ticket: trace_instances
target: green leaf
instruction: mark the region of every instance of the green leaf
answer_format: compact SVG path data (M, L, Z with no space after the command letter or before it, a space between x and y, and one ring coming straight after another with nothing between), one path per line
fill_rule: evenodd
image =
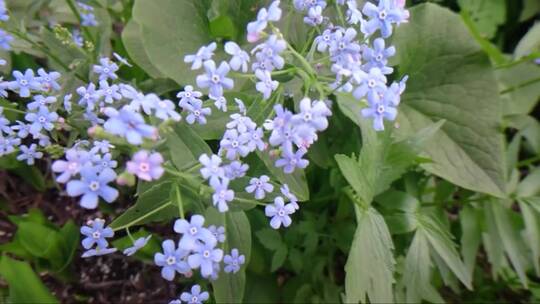
M452 236L448 230L435 217L423 214L419 214L418 220L419 222L419 230L422 229L426 235L431 247L434 251L444 262L448 267L468 289L472 290L471 277L464 264L461 260L459 255L452 240Z
M540 22L536 22L519 42L515 49L514 54L515 58L519 58L525 56L527 56L532 53L540 52Z
M506 19L506 0L457 0L458 3L462 10L467 11L471 17L476 27L482 36L489 39L493 38L497 31L498 26L504 23Z
M133 9L133 18L139 24L144 48L152 65L158 69L160 73L174 80L180 84L192 83L198 72L190 70L190 65L184 63L184 55L196 53L201 46L209 43L211 39L206 13L209 7L209 1L171 0L158 0L154 1L136 0Z
M200 136L195 133L191 127L184 123L178 123L173 128L173 132L169 132L165 134L167 140L167 144L173 164L180 170L188 168L198 163L198 159L200 155L205 153L209 155L213 154L210 148Z
M140 27L134 19L131 19L124 28L122 32L122 41L130 57L134 62L148 73L151 77L156 78L163 78L164 76L152 63L149 58L144 46L142 39L141 31Z
M0 259L0 276L6 280L9 286L9 298L8 302L15 303L58 303L57 299L50 293L32 269L30 265L26 262L16 260L4 255Z
M446 9L433 4L417 5L411 9L411 23L398 27L394 40L400 65L398 70L401 75L409 74L409 81L400 106L401 112L398 118L400 128L395 131L399 134L412 134L436 121L446 119L445 123L435 137L426 144L425 152L434 162L422 165L426 170L464 188L503 197L505 190L505 168L503 138L498 128L501 123L501 112L495 78L489 62L475 41L471 37L459 16Z
M522 284L526 288L528 288L528 282L526 274L526 259L523 254L523 244L518 241L522 238L518 235L518 231L511 221L510 217L509 210L504 207L501 200L493 199L486 208L487 217L492 217L495 225L496 232L503 244L497 244L497 246L502 246L508 257Z
M496 75L498 79L503 105L504 115L521 114L528 114L533 110L540 98L540 82L537 81L540 79L540 70L537 65L532 62L525 61L517 64L502 68L496 70Z
M237 30L235 25L233 21L230 17L225 15L222 15L210 21L209 27L212 37L217 38L225 38L230 40L235 38L237 34Z
M54 243L56 236L56 231L44 225L31 222L22 222L18 225L17 234L20 239L23 246L33 255L37 257L45 257L48 249Z
M240 254L245 255L245 264L241 266L240 271L234 274L221 272L217 280L212 282L214 291L213 295L217 303L241 303L244 296L246 281L246 268L249 263L251 255L251 229L249 221L247 217L243 211L220 213L213 207L209 207L206 212L205 216L207 225L211 224L224 226L226 231L225 254L229 254L231 249L235 248L239 250Z
M29 166L24 164L13 169L13 172L19 176L29 184L37 190L41 192L45 191L46 187L46 184L44 176L38 168L34 166Z
M540 194L540 168L537 167L531 170L527 176L518 184L516 191L517 196L522 198L527 197L531 197Z
M538 213L533 210L527 203L526 201L518 200L520 208L525 224L525 231L526 243L531 250L532 259L535 270L538 276L540 273L540 228L538 220Z
M393 293L392 286L394 282L393 276L395 261L393 255L393 245L391 237L383 217L373 208L362 210L355 204L356 215L358 224L351 247L345 268L346 273L345 280L345 298L344 302L349 303L367 302L374 303L388 303L393 302Z
M270 250L276 250L282 247L283 247L284 243L283 244L282 238L278 231L273 229L267 228L263 228L265 229L260 230L255 233L258 239L262 245L266 248Z
M284 263L286 259L288 252L288 247L285 245L283 245L277 249L274 253L272 258L271 267L271 272L273 272L280 268Z
M375 200L382 206L383 210L388 210L383 213L385 220L389 227L392 234L399 234L414 231L417 227L416 213L421 203L413 196L405 192L390 190L378 196Z
M407 253L403 278L406 288L406 303L420 303L423 299L435 303L440 303L444 302L443 300L437 291L432 285L431 274L433 266L430 256L430 248L427 236L423 230L420 230L416 232L412 242Z
M465 266L470 276L472 277L476 263L477 255L481 240L481 219L476 209L470 206L464 206L464 208L460 210L459 216L462 234L461 237L461 253L463 257Z

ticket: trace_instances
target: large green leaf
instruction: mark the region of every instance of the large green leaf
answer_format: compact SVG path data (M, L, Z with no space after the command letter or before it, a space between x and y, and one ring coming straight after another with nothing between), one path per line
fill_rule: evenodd
M498 26L504 23L506 16L506 0L457 0L458 3L462 9L468 12L480 34L484 37L490 39L496 34Z
M241 303L243 299L244 295L246 280L246 268L249 263L251 252L251 229L249 221L247 217L243 211L220 213L213 207L209 207L206 212L205 216L207 225L213 224L226 227L226 239L224 248L225 254L230 254L230 250L234 248L238 249L239 253L245 255L245 264L241 266L240 272L234 273L229 273L221 272L217 280L212 282L214 290L213 295L217 303Z
M40 279L32 269L30 265L26 262L16 260L4 255L0 257L0 276L6 280L9 286L9 303L58 303L57 299L52 295L43 284Z
M391 237L386 224L382 216L374 208L362 209L355 205L357 220L358 224L345 268L346 273L345 284L346 303L368 302L373 303L388 303L393 302L393 292L392 288L394 281L393 277L395 261L393 255L393 245Z
M136 0L133 9L133 17L139 26L145 50L152 65L157 68L159 72L181 84L193 83L197 71L192 71L189 65L184 62L184 55L196 53L201 46L208 44L211 40L208 20L206 16L209 1L175 0Z
M178 123L173 128L173 132L170 132L165 135L167 139L167 144L173 164L180 170L188 168L198 163L198 160L201 154L207 154L211 156L212 152L210 148L202 138L188 125L184 123Z
M163 78L163 74L152 64L144 47L144 44L142 40L141 30L140 27L134 19L131 19L124 28L122 32L122 41L129 55L134 62L143 69L151 76L154 78Z
M496 71L496 75L499 81L501 96L503 103L504 115L519 114L526 114L532 111L540 99L540 82L537 80L540 79L540 68L532 62L525 61L521 63L502 68Z
M440 132L425 147L426 153L434 162L422 165L426 170L464 188L487 193L497 196L505 196L505 165L502 133L498 130L501 120L501 110L496 81L488 59L468 32L460 17L448 10L433 4L422 4L411 9L411 22L398 28L394 40L400 65L399 74L410 76L400 107L401 113L398 117L400 128L396 131L403 134L412 134L432 123L442 119L446 120Z

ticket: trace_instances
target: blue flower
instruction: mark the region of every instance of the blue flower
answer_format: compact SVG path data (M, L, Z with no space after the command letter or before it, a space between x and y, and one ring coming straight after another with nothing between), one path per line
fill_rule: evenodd
M92 126L100 125L104 123L104 120L97 115L98 114L89 109L85 109L87 110L83 113L83 118L91 123Z
M99 154L95 154L92 158L92 161L97 168L101 171L107 168L111 169L116 168L117 164L117 161L113 159L111 153L107 153L103 155L103 156Z
M259 178L251 178L249 184L245 189L247 193L254 193L255 198L259 200L264 199L266 193L270 193L273 191L274 187L270 182L269 183L270 179L267 175L263 175Z
M38 95L34 96L34 101L26 105L29 110L35 110L39 108L40 107L46 107L47 105L55 103L57 101L56 97L52 96L48 96L46 97L42 95Z
M126 60L128 59L126 59L117 53L115 52L113 52L113 56L121 63L129 67L134 67Z
M243 133L256 129L257 125L247 116L237 113L235 113L229 116L232 120L227 123L226 126L227 129L234 129L236 128L238 132Z
M296 10L303 11L308 10L313 7L320 6L318 7L325 8L326 6L326 1L324 0L294 0L293 3Z
M233 200L235 195L233 190L227 188L229 184L229 179L225 178L220 179L222 180L216 179L210 181L210 186L215 190L212 196L213 204L221 213L225 212L229 210L228 203Z
M355 0L350 0L346 2L348 7L347 12L347 23L355 25L363 21L362 13L360 11L357 6L357 1Z
M77 29L73 29L72 32L72 37L73 43L79 47L82 47L84 44L84 40L80 32L81 31Z
M81 256L82 258L86 258L96 256L100 256L110 254L115 252L118 250L115 248L107 248L101 249L97 248L95 249L91 249L84 252Z
M0 136L0 156L2 156L14 152L16 147L18 147L21 143L21 139L16 137L8 136L9 137Z
M133 111L129 108L124 107L118 111L112 108L107 108L103 111L109 118L104 125L105 130L109 133L125 137L128 142L133 145L139 145L143 143L143 138L155 138L157 134L156 128L145 123L144 119L140 114Z
M90 27L94 27L98 25L98 23L94 14L92 13L82 13L80 14L81 18L81 25L84 26Z
M262 128L258 128L248 131L249 137L250 135L247 145L250 151L252 152L258 149L262 151L266 148L266 144L263 140L264 133Z
M99 172L96 168L90 167L84 167L80 172L81 176L81 180L72 180L67 183L67 195L74 197L81 196L80 204L83 208L90 209L95 209L98 203L99 197L103 198L106 202L111 203L118 197L119 192L107 184L116 179L116 173L112 170L107 168Z
M265 215L271 218L270 222L270 226L274 229L279 229L282 225L287 228L292 222L290 215L295 212L295 208L290 204L285 205L285 203L282 197L280 195L274 199L274 204L265 206Z
M6 5L4 0L1 0L0 3L0 21L5 21L9 20L9 16L7 10Z
M56 112L50 112L47 108L43 106L39 108L38 112L33 112L25 114L25 120L31 123L30 129L30 133L34 135L38 134L42 129L50 131L55 127L53 123L57 121L59 116Z
M118 77L115 73L119 68L117 64L113 62L108 58L104 57L99 60L100 61L100 65L94 65L93 68L94 73L100 74L99 75L99 80L102 81L109 79L109 78L113 80L118 78Z
M245 74L248 70L248 64L250 60L249 54L243 50L235 42L229 41L224 44L224 49L226 53L232 56L229 62L229 64L232 70L237 71L241 69Z
M184 58L184 62L187 63L192 63L191 69L194 70L199 69L205 61L209 60L213 57L214 53L215 48L216 49L217 45L214 41L207 46L203 46L198 50L196 54L190 55L186 55Z
M196 102L203 102L199 99L202 97L202 93L198 91L193 90L193 86L189 85L184 87L184 91L182 91L177 94L177 98L179 98L179 106L183 108L185 108L189 105L191 105Z
M115 84L111 85L105 80L103 80L99 82L100 87L99 91L104 98L105 102L110 104L114 102L114 100L121 100L122 96L119 91L119 86Z
M91 153L95 154L96 153L107 153L114 147L110 142L106 140L101 140L103 141L95 141L93 142L93 146L89 153Z
M114 236L114 231L109 227L105 227L105 220L97 218L92 221L88 221L87 226L82 226L79 231L86 237L82 240L82 244L85 249L89 249L96 245L98 249L103 249L107 248L109 244L106 238L110 238Z
M141 237L134 241L133 246L127 248L122 252L126 255L129 256L134 255L137 251L146 246L152 235L148 235L147 237Z
M10 122L3 114L3 112L4 108L0 106L0 136L2 135L1 132L3 132L9 135L10 134L14 133L13 132L12 128L10 126Z
M254 72L256 76L260 81L256 83L256 90L262 93L265 100L269 98L272 92L272 91L276 90L279 84L279 82L274 80L272 80L270 72L263 70L258 69Z
M250 140L250 134L246 132L244 133L240 133L235 129L226 130L220 143L220 152L224 152L227 159L231 160L235 160L239 156L244 157L248 155L251 151L247 144Z
M223 260L226 265L223 270L227 273L235 273L239 271L241 266L245 263L245 257L244 255L240 255L238 249L235 248L231 250L231 254L229 255L225 255Z
M207 228L203 227L205 219L202 215L195 214L191 216L190 222L184 219L179 219L175 221L174 226L174 231L177 233L182 234L182 237L179 242L179 248L186 250L195 250L199 244L203 243L215 246L217 242L217 240L211 232Z
M51 145L50 137L46 135L41 133L36 133L38 134L34 134L33 137L34 140L38 140L38 144L43 147L47 147L47 146Z
M269 21L280 21L282 12L279 6L280 2L281 1L277 0L272 2L268 8L261 8L258 13L256 21L249 22L247 26L247 40L250 42L256 42L260 38L260 34L265 30L267 26Z
M216 97L219 97L223 95L223 89L232 89L234 85L234 81L230 78L226 77L230 69L230 68L227 62L221 62L219 66L216 69L215 61L209 60L204 62L204 66L206 74L204 74L197 76L196 81L197 85L201 88L209 88L209 94Z
M314 26L316 26L322 23L324 19L322 13L323 8L320 6L315 6L308 9L308 14L304 18L304 22L309 25Z
M191 289L191 292L183 292L180 297L181 300L189 304L202 304L202 302L206 301L209 299L209 295L206 291L201 293L201 289L199 285L193 285Z
M302 158L306 153L306 151L303 147L294 152L290 148L286 148L283 152L282 157L275 162L275 166L279 168L279 167L283 167L283 171L288 174L292 173L297 167L302 169L306 168L309 163L308 160Z
M21 161L26 160L27 165L33 165L35 161L35 159L40 159L43 157L43 153L38 151L37 150L37 145L35 144L31 144L30 147L25 146L27 145L22 145L19 147L21 154L17 156L17 160Z
M52 167L53 172L58 173L62 173L55 179L59 183L67 183L72 177L77 175L80 171L83 166L91 160L90 154L86 151L73 148L67 150L65 154L66 160L57 160L53 162Z
M11 48L10 44L13 40L13 37L5 31L0 29L0 48L4 49L5 50L10 50Z
M292 116L291 121L294 124L306 124L310 126L319 131L325 130L328 126L328 121L326 117L331 115L331 112L323 101L316 101L311 102L310 98L303 98L300 102L299 107L301 112Z
M154 261L156 265L162 267L161 274L163 278L169 281L173 280L177 272L181 274L185 274L189 273L191 269L185 260L186 257L189 252L180 248L176 248L174 241L170 240L166 240L162 242L163 253L156 253L154 256Z
M43 68L39 68L37 72L39 76L37 79L41 84L43 90L47 92L51 90L58 91L62 88L61 87L57 81L61 76L62 75L58 72L54 71L47 73Z
M174 121L180 121L181 117L179 113L175 111L175 106L173 102L169 100L162 100L158 98L158 100L156 100L154 116L164 121L170 119Z
M285 63L284 59L279 55L287 48L287 44L284 39L280 39L275 35L270 35L268 39L263 43L254 48L251 53L256 52L255 54L257 61L252 68L254 71L258 69L266 70L271 71L275 69L282 69Z
M291 205L297 210L299 209L298 200L296 196L290 190L287 184L283 184L280 188L281 193L289 200Z
M231 180L245 176L247 171L249 168L249 166L239 161L232 161L231 163L223 167L225 171L225 177Z
M364 117L373 119L373 127L376 131L380 131L384 130L384 125L383 120L385 119L390 121L394 121L397 115L397 110L394 105L390 103L383 97L381 98L379 95L375 94L372 96L368 97L369 108L363 108L361 112Z
M361 49L360 45L355 41L357 33L352 27L345 30L337 30L334 34L331 41L329 49L330 54L333 61L341 62L343 66L351 60L351 56L355 56L360 57L360 53Z
M386 78L379 68L371 68L368 73L360 72L355 75L355 81L359 86L355 88L353 92L353 96L357 99L361 99L365 96L375 95L377 90L385 87L386 82Z
M332 27L324 30L322 34L318 36L314 39L314 43L317 47L318 52L324 52L334 43L335 37L335 32L339 30L340 32L342 28L338 28Z
M364 70L369 71L370 69L375 67L380 69L383 74L390 74L393 72L393 68L386 66L388 62L388 58L394 56L396 51L395 47L392 46L388 48L385 48L385 41L381 38L376 38L373 43L373 48L364 48L363 52L363 56L367 63L364 68Z
M30 91L33 90L37 91L41 90L41 85L39 81L34 77L34 73L32 69L27 69L23 75L20 71L13 71L13 75L16 80L9 82L8 86L10 90L16 91L17 89L19 92L19 97L30 97Z
M30 130L30 125L20 121L19 122L18 120L16 125L12 125L11 128L12 130L17 132L17 136L22 139L26 138L29 134ZM7 133L10 134L10 132Z
M63 104L64 108L65 109L67 113L71 113L72 109L72 105L71 101L72 97L72 94L68 94L64 96Z
M89 110L93 110L98 102L102 95L102 94L101 90L96 90L96 88L95 84L91 83L86 87L82 86L78 88L77 88L76 92L78 93L81 98L78 103L80 105L87 108Z
M370 36L378 30L380 30L383 38L389 37L392 33L392 24L394 23L399 24L406 21L408 17L408 12L398 5L395 0L379 0L379 4L377 6L370 2L366 2L362 10L363 14L370 18L369 21L361 23L361 30L365 35Z
M206 116L211 114L211 108L207 107L203 108L203 104L202 101L198 100L194 100L191 105L187 105L185 109L189 112L188 116L186 117L186 121L188 124L192 124L196 122L202 125L206 124L207 122L205 115Z
M148 94L146 95L138 91L133 87L128 85L122 84L120 89L123 96L128 99L132 99L128 106L133 110L139 112L142 110L145 114L150 115L157 105L160 99L156 94Z
M222 159L218 156L214 154L209 157L207 154L203 154L199 157L199 161L203 167L199 170L201 174L204 179L211 179L209 180L218 179L224 177L225 172L223 168L221 167Z
M223 257L223 249L215 248L215 244L200 244L193 253L189 255L187 260L190 267L194 269L200 268L202 276L206 278L210 277L214 271L214 266L213 264L221 261Z
M212 225L208 227L208 230L214 235L218 242L223 243L224 243L226 238L225 233L225 228L222 226L217 227L214 225Z

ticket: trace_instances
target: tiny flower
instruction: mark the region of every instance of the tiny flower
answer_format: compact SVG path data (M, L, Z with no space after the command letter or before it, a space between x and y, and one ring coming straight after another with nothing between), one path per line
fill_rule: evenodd
M247 40L250 42L256 42L260 38L260 34L265 30L267 26L269 21L280 21L282 12L279 6L280 2L281 1L277 0L272 2L268 8L261 8L258 13L256 21L248 23L247 28Z
M370 107L362 109L361 113L363 117L369 118L373 118L373 127L376 131L380 131L384 130L384 125L383 120L385 119L391 121L395 120L397 114L397 110L393 105L388 103L383 99L377 96L373 96L372 98L368 98L369 103Z
M215 246L217 240L212 233L207 229L203 227L205 220L203 216L199 215L193 215L190 220L190 222L184 219L179 219L175 221L174 226L174 231L177 233L182 234L179 244L179 248L181 248L184 250L192 250L196 249L198 245L202 242Z
M116 168L117 164L117 160L112 159L112 155L109 153L107 153L102 156L102 155L97 154L93 156L92 161L99 170L103 170L107 168L111 169Z
M51 90L58 91L61 89L61 88L57 81L61 76L62 75L58 72L54 71L47 73L43 68L39 68L37 72L39 76L37 79L41 84L43 90L47 92Z
M210 95L210 99L214 100L214 104L216 108L223 111L223 112L227 112L227 101L225 97L223 96L217 97Z
M192 124L196 122L202 125L206 124L207 123L206 116L211 114L211 108L207 107L203 108L203 104L202 101L198 100L194 100L192 104L193 105L188 105L186 108L189 113L187 117L186 116L186 121L188 124Z
M243 114L244 116L246 113L246 108L242 100L237 98L234 98L234 100L237 105L239 113Z
M154 256L154 261L156 265L162 267L161 274L163 278L169 281L173 280L177 272L181 274L187 274L191 270L185 259L189 252L183 249L179 246L180 247L176 249L174 241L170 240L166 240L162 242L163 253L156 253Z
M147 237L141 237L134 241L133 246L126 248L123 252L125 255L130 256L134 255L137 251L146 246L152 235L148 235Z
M286 48L287 43L276 35L270 35L268 39L263 43L254 48L251 52L255 54L257 61L253 66L252 69L255 70L259 69L264 70L271 71L275 69L281 69L284 67L285 61L280 55Z
M248 171L249 167L248 165L243 163L239 161L232 161L231 163L223 167L223 168L225 172L225 177L231 180L245 176L247 171Z
M360 11L357 6L357 1L355 0L350 0L346 2L348 7L347 12L347 21L349 24L353 24L355 25L363 21L362 13Z
M48 96L46 97L41 95L38 95L34 96L34 101L26 105L29 110L35 110L39 108L40 107L45 107L56 102L57 101L56 97L52 96Z
M313 26L317 26L323 22L323 18L322 11L324 9L320 6L315 6L308 9L308 15L304 18L304 22L309 25Z
M300 109L300 113L296 114L290 119L293 124L306 124L314 128L319 131L325 130L328 126L328 121L326 117L331 115L331 112L323 101L315 101L311 102L310 98L305 98L300 101L299 107Z
M383 74L391 74L394 70L390 67L386 66L388 62L388 58L394 56L396 51L395 47L391 46L385 49L385 41L381 38L376 38L373 43L373 48L364 48L363 53L363 58L368 62L363 69L368 71L374 67L379 68Z
M104 112L109 118L104 125L105 130L109 133L125 137L128 142L133 145L139 145L143 143L143 138L155 138L157 132L156 128L150 125L146 124L142 115L133 111L129 108L124 107L118 111L112 108L106 108Z
M290 190L287 184L283 184L280 188L281 193L289 200L291 205L297 210L299 209L298 200L296 196Z
M111 79L117 79L118 77L115 73L119 69L118 65L110 60L109 58L104 57L99 60L100 61L100 65L94 65L93 68L94 73L100 74L99 75L99 79L100 81L104 81L110 78Z
M72 97L72 94L68 94L64 96L63 103L64 109L65 109L67 113L71 113L72 109L72 105L71 101Z
M110 104L114 102L114 100L121 100L122 96L119 92L119 86L115 84L111 85L106 81L108 80L102 80L99 82L100 86L99 90L101 93L102 97L104 97L105 102Z
M267 205L265 208L265 215L271 218L270 224L273 229L279 229L282 225L287 228L292 222L290 215L295 212L295 208L290 204L285 205L284 201L282 197L279 196L275 198L273 205Z
M388 38L392 33L392 24L394 23L399 24L406 21L410 14L404 8L393 0L380 0L378 6L370 2L366 2L362 10L363 14L370 18L368 21L361 23L361 30L365 35L370 36L378 30L380 30L382 38Z
M294 152L290 149L284 149L282 157L284 158L278 159L275 163L275 167L283 167L284 172L288 174L292 173L296 168L302 168L300 169L306 168L309 163L309 161L302 158L305 154L307 150L301 148Z
M19 97L29 97L31 89L36 91L41 90L41 85L39 81L34 77L34 73L31 69L27 69L23 75L20 71L13 71L13 75L16 80L9 82L8 86L11 91L19 90Z
M229 64L232 70L237 71L241 69L245 74L248 70L248 64L250 60L249 54L243 50L235 42L229 41L225 43L224 48L226 53L232 56L229 62Z
M80 15L82 20L81 21L81 25L84 26L90 27L94 27L98 25L98 23L93 13L81 13Z
M87 108L89 110L93 110L101 97L102 92L100 90L96 90L96 88L95 84L91 83L86 87L82 87L84 86L78 87L76 91L79 96L81 97L78 103L80 105Z
M224 243L226 238L225 233L225 228L222 226L217 227L214 225L212 225L208 227L208 230L214 235L218 242L223 243Z
M179 106L183 108L184 108L189 105L191 105L195 102L203 102L199 99L202 97L202 93L193 89L193 86L189 85L184 87L184 91L182 91L177 94L177 98L179 98Z
M35 144L31 144L30 147L25 146L27 145L22 145L19 147L21 154L17 156L17 160L21 161L26 160L27 165L33 165L35 160L35 159L39 159L43 157L43 153L38 151L37 150L37 145Z
M231 250L231 254L229 255L225 255L223 260L226 265L223 270L227 273L235 273L239 271L241 266L245 263L245 257L244 255L240 255L238 249L235 248Z
M33 112L25 114L25 120L31 123L30 130L30 134L36 135L43 129L50 131L55 127L53 123L57 121L59 116L56 112L51 112L45 107L40 107L38 112Z
M279 84L279 82L274 80L272 80L270 72L265 70L258 69L254 72L256 76L260 81L256 83L256 90L262 93L265 100L269 98L272 92L272 91L276 90Z
M10 44L13 40L13 37L5 31L0 29L0 48L2 48L4 50L10 50L11 48Z
M201 289L199 285L193 285L190 293L188 292L183 292L180 297L181 301L183 301L189 304L202 304L202 302L206 301L209 299L209 295L206 291L201 293Z
M234 85L234 81L230 78L226 77L230 69L230 68L227 62L222 62L216 69L215 61L209 60L204 62L205 74L197 76L196 81L197 85L201 88L209 88L209 94L216 97L219 97L223 95L223 89L232 89Z
M229 181L227 178L222 178L221 181L219 179L215 179L210 181L210 185L214 190L214 194L212 195L213 205L217 207L220 212L225 212L229 210L228 203L234 199L234 190L228 189Z
M10 136L6 137L2 136L0 136L0 156L6 155L11 153L15 151L15 148L21 144L21 139Z
M82 240L82 244L85 249L89 249L95 245L100 249L104 249L108 247L108 242L105 238L110 238L114 236L114 231L109 227L105 227L105 220L97 218L87 223L88 226L81 226L80 232L86 237Z
M199 244L191 255L189 255L187 260L189 265L192 269L201 268L201 275L206 278L211 276L214 271L214 266L213 264L221 261L223 257L223 249L215 248L215 244Z
M164 161L162 156L160 153L156 152L150 154L147 150L141 150L134 154L132 160L127 162L126 167L128 172L135 175L143 180L150 181L159 179L163 175L164 171L161 165Z
M199 157L199 161L203 167L199 170L203 178L212 180L224 177L224 169L221 167L222 159L218 156L214 154L209 157L207 154L203 154Z
M220 151L225 151L226 158L230 160L235 160L238 156L245 157L250 153L250 149L247 145L250 139L250 134L246 132L247 133L240 133L235 129L230 129L225 132L222 140L220 142Z
M253 178L251 179L249 184L245 189L247 193L254 193L255 198L259 200L264 198L266 194L266 193L270 193L273 191L274 187L270 182L269 184L270 179L267 175L263 175L259 178Z
M101 248L97 248L95 249L91 249L84 252L81 256L82 258L86 258L96 256L100 256L110 254L115 252L118 250L115 248L107 248L99 249Z
M386 78L382 72L379 68L371 68L368 73L360 73L355 75L355 80L359 85L353 92L353 96L357 99L361 99L367 95L374 95L375 90L385 87L386 82Z
M92 150L91 148L90 153L108 153L114 147L110 142L106 140L101 140L103 141L95 141L94 140Z
M116 174L112 169L105 169L99 173L95 168L89 167L85 167L80 171L81 175L81 180L72 180L67 183L67 195L74 197L80 196L82 195L80 203L83 208L90 209L95 209L98 203L99 197L103 198L106 202L111 203L118 197L119 192L107 184L115 180Z
M173 102L169 100L158 100L155 105L155 111L154 116L162 120L166 120L170 119L174 121L180 121L181 117L179 113L175 111L175 106Z
M53 172L58 173L62 173L55 179L59 183L65 183L69 181L69 179L78 174L83 166L90 160L90 155L86 151L74 149L70 149L65 152L66 160L57 160L53 162L52 167Z
M188 63L192 63L191 69L194 70L199 69L205 61L209 60L213 57L214 53L215 48L216 49L217 45L214 41L207 46L203 46L198 50L196 54L190 55L186 55L184 58L184 62Z

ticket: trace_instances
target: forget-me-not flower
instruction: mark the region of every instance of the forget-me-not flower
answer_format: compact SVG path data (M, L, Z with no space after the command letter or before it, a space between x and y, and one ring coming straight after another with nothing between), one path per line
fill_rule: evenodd
M164 170L161 166L164 160L161 154L157 152L151 153L145 150L140 150L134 154L131 160L127 162L126 166L126 170L130 173L135 175L143 180L150 181L159 179L163 174Z
M37 145L32 143L29 147L25 145L21 145L19 148L21 153L17 156L17 160L21 161L25 160L28 165L33 165L35 161L35 159L40 159L43 157L43 153L39 151L37 151Z
M159 252L154 255L154 261L156 265L162 267L161 274L163 278L169 281L173 280L177 272L181 274L185 274L189 273L191 269L185 260L186 256L190 252L185 250L180 247L176 248L174 241L170 240L166 240L162 242L163 253L159 253Z
M240 254L239 253L238 249L234 248L231 251L230 255L225 255L223 261L226 265L223 270L227 273L235 273L239 271L241 266L245 263L245 256Z
M209 60L213 57L215 49L216 49L217 45L215 42L213 42L206 46L203 46L198 50L196 54L190 55L186 55L184 58L184 62L188 63L192 63L191 69L194 70L198 69L202 66L205 61Z
M201 88L209 88L209 94L218 97L223 95L223 89L232 89L234 85L233 79L226 77L230 70L229 63L222 61L217 69L215 62L211 60L204 61L205 74L197 76L196 81L197 85Z
M287 228L292 222L290 215L295 212L295 208L290 204L285 204L285 203L282 197L279 196L274 199L274 204L267 205L265 208L265 215L271 218L270 225L273 229L279 229L282 225Z
M99 197L103 198L106 202L110 203L117 199L119 194L118 190L107 184L115 180L117 174L112 170L107 168L99 172L96 168L90 167L85 167L80 170L81 180L72 180L68 182L66 187L68 195L74 197L81 196L80 204L83 208L90 209L94 209L98 206Z
M270 179L267 175L263 175L258 178L251 178L249 184L245 189L247 193L254 193L255 198L259 200L264 198L266 194L266 193L270 193L273 191L274 187L270 182L269 183Z
M37 91L41 90L41 84L35 76L34 78L34 73L32 69L27 69L24 74L19 71L13 71L13 77L15 77L14 81L9 82L8 87L10 90L17 91L20 97L29 97L31 90Z

